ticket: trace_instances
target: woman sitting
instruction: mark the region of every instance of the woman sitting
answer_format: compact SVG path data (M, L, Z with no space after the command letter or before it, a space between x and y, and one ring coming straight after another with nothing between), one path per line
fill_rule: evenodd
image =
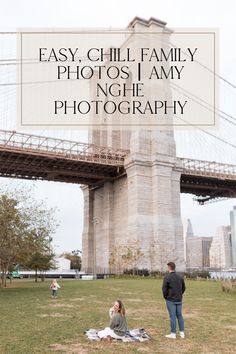
M110 320L110 326L105 328L105 329L98 332L98 336L103 339L104 338L105 338L112 339L110 338L118 339L122 339L122 337L126 334L127 330L127 323L125 315L125 309L123 303L119 300L117 300L114 304L114 306L109 310Z

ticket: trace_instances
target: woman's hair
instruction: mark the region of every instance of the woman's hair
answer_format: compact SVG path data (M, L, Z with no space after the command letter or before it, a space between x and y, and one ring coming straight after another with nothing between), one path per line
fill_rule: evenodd
M120 300L115 301L119 304L119 308L118 312L123 316L125 316L125 309L123 304L121 300Z

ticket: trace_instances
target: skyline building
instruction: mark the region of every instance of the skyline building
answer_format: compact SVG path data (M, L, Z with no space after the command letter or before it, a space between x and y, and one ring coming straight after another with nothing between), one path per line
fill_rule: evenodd
M211 268L218 269L228 269L232 267L232 254L231 233L230 226L219 226L216 231L216 233L214 237L213 238L212 243L210 249L210 264Z
M235 267L236 267L236 206L234 206L232 211L230 211L230 216L231 234L232 252L232 266Z
M213 237L202 237L194 235L192 225L190 219L186 219L188 220L183 220L184 240L186 269L202 269L210 267L210 261L209 252Z

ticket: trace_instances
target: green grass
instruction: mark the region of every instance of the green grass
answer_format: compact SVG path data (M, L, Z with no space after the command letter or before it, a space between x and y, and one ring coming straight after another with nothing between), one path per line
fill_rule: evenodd
M149 279L106 279L108 280L87 281L65 280L59 282L62 287L58 299L50 299L49 282L35 284L32 280L16 280L6 289L0 289L0 354L58 353L99 354L126 353L169 353L173 354L184 353L215 353L236 353L236 292L226 294L222 292L218 282L208 281L186 281L187 290L184 300L184 313L186 328L186 339L168 340L163 336L169 332L169 323L166 309L161 292L161 280ZM144 327L153 337L152 341L143 343L93 342L88 341L83 333L85 329L92 328L103 329L108 323L108 309L117 298L122 299L126 308L129 328Z

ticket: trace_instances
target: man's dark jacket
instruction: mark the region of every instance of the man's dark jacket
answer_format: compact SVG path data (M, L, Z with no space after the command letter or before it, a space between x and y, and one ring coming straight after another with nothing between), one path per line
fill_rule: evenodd
M179 275L175 273L177 272L170 272L164 277L162 289L164 298L169 301L177 302L181 302L182 300L182 296L185 290L186 289L184 279Z

